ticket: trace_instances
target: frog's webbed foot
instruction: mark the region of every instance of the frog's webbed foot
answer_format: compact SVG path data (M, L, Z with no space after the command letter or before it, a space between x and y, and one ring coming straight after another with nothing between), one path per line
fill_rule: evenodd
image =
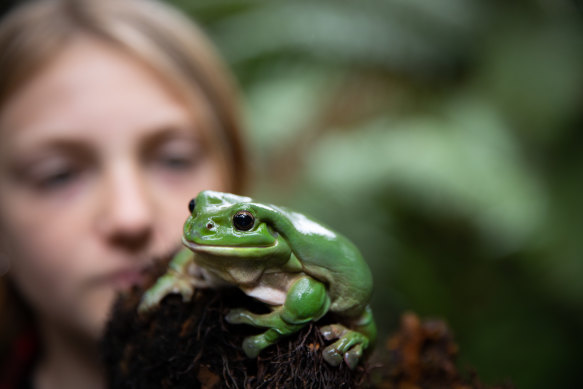
M246 355L251 358L257 357L261 350L271 345L276 343L283 336L288 334L282 333L275 329L270 329L265 332L261 334L253 336L246 337L243 342L242 347ZM304 327L301 324L298 329ZM291 333L298 331L296 329L295 331L291 331Z
M170 294L180 294L184 302L188 302L192 297L194 289L194 282L186 277L177 275L169 272L159 278L154 285L143 294L138 310L139 313L149 312L158 306L161 300L166 296Z
M339 339L331 345L326 347L323 352L323 356L326 362L333 366L338 366L344 360L350 369L354 369L362 357L364 349L368 347L369 343L369 339L361 333L347 328L340 324L334 324L321 327L320 331L326 340Z
M170 261L167 273L157 279L156 283L143 294L138 310L139 313L144 313L152 310L157 307L162 299L166 296L173 293L180 294L185 302L190 301L195 287L201 283L197 280L197 268L193 261L194 256L190 250L182 249Z
M370 308L367 306L361 316L353 324L355 329L350 329L341 324L333 324L324 326L320 328L321 333L326 340L330 340L339 339L324 349L323 356L327 363L333 366L338 366L344 360L347 365L350 369L354 369L361 359L365 350L369 348L374 343L376 336L376 326L374 322Z
M225 320L231 324L247 324L252 326L269 328L267 331L261 334L245 338L242 346L245 353L248 357L256 357L261 350L277 342L277 340L283 336L296 332L303 327L306 323L290 323L284 320L281 315L283 307L275 308L272 312L265 314L256 314L244 309L233 309L226 315Z

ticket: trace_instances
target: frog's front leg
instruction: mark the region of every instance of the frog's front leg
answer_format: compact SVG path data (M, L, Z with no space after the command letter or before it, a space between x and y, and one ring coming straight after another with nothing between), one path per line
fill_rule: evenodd
M269 328L265 333L248 337L242 342L244 351L248 357L256 357L261 350L275 343L282 337L298 331L308 322L318 320L327 312L330 305L330 301L325 286L320 282L308 276L302 276L292 283L288 290L284 304L275 308L269 314L255 314L243 309L234 309L225 317L228 322L234 324L247 324L259 327L265 327Z
M190 269L195 267L194 260L194 255L190 250L183 249L174 256L169 265L168 271L156 281L157 282L143 294L138 310L141 313L149 311L158 305L163 298L169 294L176 293L180 294L185 302L190 301L195 285L198 285L195 277Z

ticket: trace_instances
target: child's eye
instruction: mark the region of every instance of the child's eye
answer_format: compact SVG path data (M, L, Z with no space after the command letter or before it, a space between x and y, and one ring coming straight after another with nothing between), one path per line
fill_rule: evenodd
M191 168L194 164L194 158L190 156L186 157L187 156L171 155L163 155L159 157L159 162L161 166L169 168L178 170L187 169Z
M71 184L78 178L79 174L78 172L72 169L62 169L38 178L37 185L40 189L47 190L55 190L66 186Z
M163 169L173 172L189 171L197 167L204 155L204 151L197 142L173 139L159 144L153 155L153 161L155 165Z
M57 158L47 158L33 165L25 174L29 182L37 189L43 191L50 191L64 189L74 185L80 178L85 168L79 161L74 161L68 158L55 157Z

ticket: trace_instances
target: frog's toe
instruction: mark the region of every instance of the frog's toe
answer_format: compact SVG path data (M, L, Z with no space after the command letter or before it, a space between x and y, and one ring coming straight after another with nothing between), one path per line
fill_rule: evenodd
M334 366L339 366L343 360L342 355L332 344L331 346L329 346L324 349L322 354L324 359L329 365Z
M228 323L233 324L240 324L249 323L250 317L249 318L249 313L247 310L238 308L236 309L232 309L226 314L225 319Z
M183 302L186 302L184 303L191 301L194 292L193 288L187 287L188 288L184 288L177 291L176 292L180 294L182 297Z
M361 344L358 344L352 348L344 354L344 360L347 365L351 370L355 368L359 362L363 354L363 348Z
M153 310L154 305L151 301L143 297L138 307L138 313L140 314L144 314L149 312Z
M158 306L160 302L165 295L153 290L148 290L143 294L142 298L138 307L138 311L140 314L144 314L154 310L154 308Z
M322 335L326 340L330 340L339 339L348 330L343 325L337 324L330 324L332 325L328 325L320 327L320 331Z
M267 346L263 344L261 334L257 336L252 336L245 338L243 342L242 347L245 353L249 358L253 358L257 357L261 350Z

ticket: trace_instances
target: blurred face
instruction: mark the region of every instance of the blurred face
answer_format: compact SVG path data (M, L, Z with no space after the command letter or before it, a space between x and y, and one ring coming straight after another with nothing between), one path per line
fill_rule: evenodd
M86 39L73 43L21 88L0 112L0 253L12 261L9 274L41 319L97 338L116 292L136 282L141 269L155 258L165 255L178 247L183 223L188 215L187 202L202 189L226 190L228 181L225 165L209 134L210 128L203 120L203 105L188 108L172 89L141 63L105 44Z

